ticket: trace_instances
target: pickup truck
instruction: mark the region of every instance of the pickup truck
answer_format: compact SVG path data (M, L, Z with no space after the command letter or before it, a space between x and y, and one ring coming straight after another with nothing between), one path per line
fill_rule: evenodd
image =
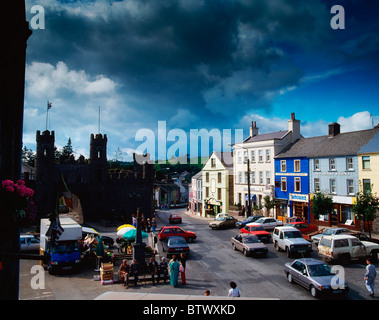
M171 258L173 255L177 255L178 258L180 254L184 253L188 257L190 253L190 249L186 241L183 237L179 236L174 236L163 240L162 243L161 241L162 245L163 252L165 252L167 256L167 258Z
M332 262L335 261L340 261L341 265L349 264L351 260L356 260L368 258L371 258L375 261L377 261L379 249L379 244L371 242L365 241L361 241L356 237L349 235L335 235L333 236L323 236L320 241L318 245L318 253L320 257L324 260Z
M264 256L267 254L268 250L267 246L261 242L259 240L257 236L250 234L241 234L231 238L232 246L234 250L238 250L242 252L246 256L251 256L260 255Z
M312 243L304 239L302 233L297 229L293 227L275 227L273 234L273 240L274 246L277 251L286 251L287 257L291 258L293 254L297 253L309 257L312 250Z

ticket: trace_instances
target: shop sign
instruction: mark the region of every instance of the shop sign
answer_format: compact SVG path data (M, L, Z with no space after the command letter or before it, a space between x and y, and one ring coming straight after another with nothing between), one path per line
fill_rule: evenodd
M289 198L290 201L308 202L309 202L309 196L306 194L298 194L290 193Z

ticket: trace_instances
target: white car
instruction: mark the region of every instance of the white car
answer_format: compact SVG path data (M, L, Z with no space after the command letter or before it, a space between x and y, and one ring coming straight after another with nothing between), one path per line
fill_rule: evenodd
M36 237L32 235L20 235L20 250L21 252L30 251L39 251L40 247L40 240Z
M279 226L283 226L283 222L271 217L263 217L259 219L252 223L247 224L247 226L261 226L263 229L268 230L272 230L276 227Z

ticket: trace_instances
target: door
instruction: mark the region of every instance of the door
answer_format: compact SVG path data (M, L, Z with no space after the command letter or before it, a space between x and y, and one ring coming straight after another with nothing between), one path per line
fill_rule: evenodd
M358 239L351 239L351 244L352 248L351 253L351 258L354 259L358 259L362 257L365 257L366 253L366 251L365 247L362 242Z

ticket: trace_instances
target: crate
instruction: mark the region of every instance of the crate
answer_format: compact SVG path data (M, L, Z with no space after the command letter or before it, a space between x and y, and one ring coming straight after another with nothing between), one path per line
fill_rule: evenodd
M101 281L104 281L113 280L114 273L113 270L113 264L111 263L103 263L101 264L100 273Z

